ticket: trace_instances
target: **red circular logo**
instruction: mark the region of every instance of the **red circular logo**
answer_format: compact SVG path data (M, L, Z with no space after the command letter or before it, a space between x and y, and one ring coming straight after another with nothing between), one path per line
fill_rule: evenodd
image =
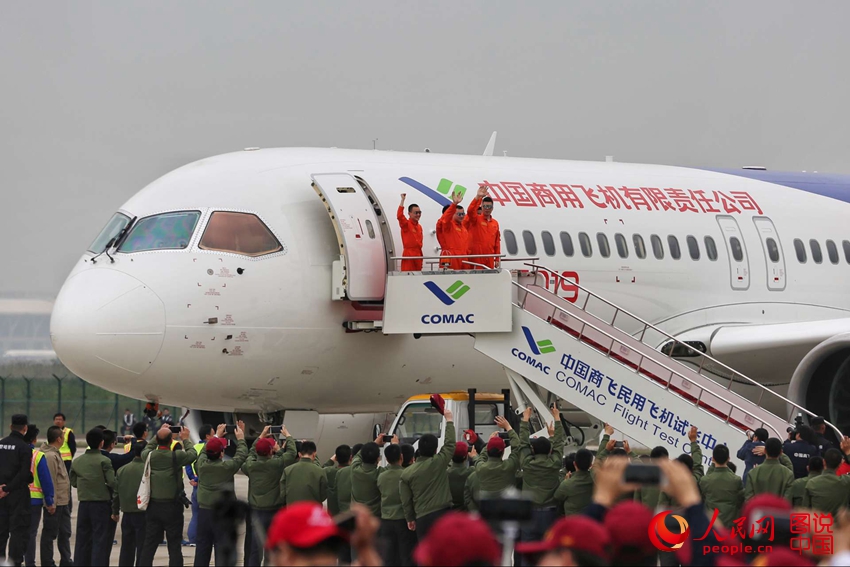
M669 552L674 551L682 547L689 535L690 531L688 523L682 516L671 514L669 510L656 515L649 524L648 533L650 540L657 549L664 552ZM678 522L680 533L673 533L665 524L665 518L669 515Z

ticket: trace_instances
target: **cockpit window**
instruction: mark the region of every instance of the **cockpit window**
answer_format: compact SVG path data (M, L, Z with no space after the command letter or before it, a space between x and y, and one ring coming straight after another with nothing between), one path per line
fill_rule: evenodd
M199 211L181 211L147 217L138 221L120 247L118 251L126 253L153 250L176 249L184 249L188 246L200 215Z
M116 212L87 250L96 254L103 252L109 242L114 238L126 227L130 220L129 217L121 213Z
M213 213L209 221L199 244L199 248L209 250L228 252L250 256L258 256L280 251L283 247L265 224L254 214L218 211Z

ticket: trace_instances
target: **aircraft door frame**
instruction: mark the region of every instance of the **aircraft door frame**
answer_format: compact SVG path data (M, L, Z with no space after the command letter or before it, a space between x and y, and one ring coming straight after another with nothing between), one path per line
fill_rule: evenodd
M384 299L387 270L387 255L380 222L373 206L362 186L355 177L347 173L322 173L311 175L313 188L322 199L333 223L340 249L342 265L340 270L334 269L332 286L335 290L341 283L345 291L345 299L356 301L379 301ZM335 293L333 299L344 299Z
M768 290L773 291L783 291L786 286L786 279L787 279L783 248L774 224L771 219L765 216L753 217L753 221L761 240L765 258L767 285ZM771 254L768 243L768 239L773 239L776 249L774 252L778 255L778 260L772 261Z
M747 251L746 244L739 226L736 220L732 217L728 215L718 215L716 218L726 245L726 249L730 267L730 284L732 289L742 291L747 290L750 285L749 261ZM740 253L740 260L735 258L735 252ZM733 238L737 240L738 246L734 246Z

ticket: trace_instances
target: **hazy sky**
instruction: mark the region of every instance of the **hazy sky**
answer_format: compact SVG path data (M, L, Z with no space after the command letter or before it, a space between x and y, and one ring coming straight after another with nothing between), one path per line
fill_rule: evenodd
M848 73L850 2L763 1L547 2L288 2L158 1L86 2L0 2L0 185L1 293L15 291L55 294L77 258L123 201L155 178L191 160L250 146L328 146L370 148L375 137L379 148L481 154L492 129L500 131L496 150L514 156L597 159L613 153L615 160L702 166L765 165L772 169L850 172L850 79Z

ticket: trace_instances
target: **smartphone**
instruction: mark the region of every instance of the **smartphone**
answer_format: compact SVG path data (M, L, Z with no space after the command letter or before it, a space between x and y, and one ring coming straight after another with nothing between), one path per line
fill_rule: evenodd
M391 443L393 439L393 436L391 435L385 434L382 436L384 444L385 443Z
M501 439L506 440L507 440L511 437L510 436L508 432L499 432L498 435Z
M176 433L178 434L182 431L183 427L179 425L175 426L170 426L170 429L172 433Z
M235 425L226 425L225 429L225 433L228 434L234 434L236 431L237 426Z
M624 442L622 441L616 441L614 445L615 448L624 448Z
M355 514L350 511L346 511L348 512L343 512L333 517L334 522L340 529L349 533L353 532L356 525Z
M634 483L646 485L660 485L663 479L663 475L660 468L656 465L652 464L629 464L625 469L623 479L625 483Z
M270 434L281 434L283 429L283 426L271 426L269 430Z

